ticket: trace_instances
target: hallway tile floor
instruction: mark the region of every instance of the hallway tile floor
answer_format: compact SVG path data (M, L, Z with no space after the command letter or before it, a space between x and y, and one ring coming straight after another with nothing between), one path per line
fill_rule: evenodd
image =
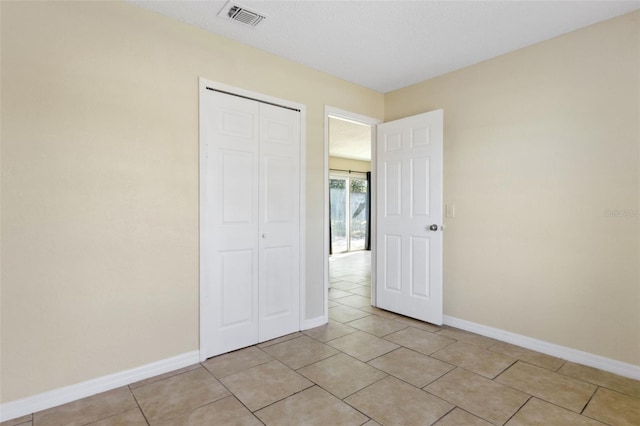
M331 257L330 321L327 325L212 358L202 363L77 401L6 422L1 426L88 425L102 426L135 425L434 425L440 426L463 425L640 425L640 382L453 328L436 326L404 317L369 306L370 278L368 252Z

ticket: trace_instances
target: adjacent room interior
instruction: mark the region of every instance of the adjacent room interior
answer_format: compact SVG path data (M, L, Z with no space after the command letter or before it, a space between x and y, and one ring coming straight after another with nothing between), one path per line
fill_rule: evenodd
M372 129L370 125L332 116L328 120L328 133L329 155L328 161L329 187L329 291L328 296L329 300L343 296L355 295L367 302L371 295L371 161Z

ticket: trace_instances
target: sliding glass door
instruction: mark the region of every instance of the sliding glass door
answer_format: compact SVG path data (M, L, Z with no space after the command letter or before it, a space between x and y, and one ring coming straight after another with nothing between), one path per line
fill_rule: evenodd
M331 176L329 186L330 190L331 246L333 254L365 249L367 236L368 208L368 201L367 180L363 177L351 177Z

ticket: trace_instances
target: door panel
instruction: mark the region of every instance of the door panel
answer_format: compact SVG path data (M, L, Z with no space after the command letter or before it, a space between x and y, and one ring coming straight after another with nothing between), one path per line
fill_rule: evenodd
M260 287L259 306L260 304L259 341L264 341L299 330L299 294L300 272L299 264L300 200L300 127L299 112L260 103L260 169L262 190L259 197L260 225L259 247L260 251L260 275L263 282Z
M425 217L429 216L430 195L429 178L430 173L429 158L416 158L410 160L412 176L410 180L411 188L411 213L412 217L416 217L420 216Z
M394 160L387 160L384 164L383 178L382 179L384 191L384 196L382 197L384 201L384 217L388 218L394 216L401 217L402 187L402 182L401 178L402 174L402 165L400 161Z
M249 224L252 222L256 195L253 191L252 179L255 174L253 169L254 157L253 153L249 152L228 151L220 150L221 170L222 174L221 179L222 191L221 206L223 211L222 216L222 220L224 224L240 223ZM240 191L239 188L246 188Z
M258 251L256 240L259 229L257 204L259 157L259 109L255 102L214 92L208 91L201 101L207 114L202 121L202 137L206 144L206 216L202 218L205 247L203 262L203 279L207 283L201 296L210 308L203 331L206 335L202 343L208 357L253 344L258 340Z
M255 254L255 250L238 250L234 251L220 252L220 258L221 262L219 279L221 292L219 296L224 303L222 305L222 316L220 325L220 329L224 330L252 324L254 318L254 314L252 304L245 302L251 299L253 290L254 276L253 266Z
M237 104L229 107L220 106L221 122L218 131L221 135L237 138L240 140L253 141L255 133L255 111L246 112L243 109L247 104L238 102ZM216 93L214 96L224 96L224 95Z
M291 158L271 156L263 156L264 172L264 186L265 190L264 195L265 199L264 214L264 219L265 223L288 223L292 220L293 208L293 199L295 195L291 188L294 168Z
M378 125L377 173L382 194L377 199L378 218L377 223L377 282L376 303L378 307L436 324L442 324L442 178L443 114L441 110ZM437 225L436 232L429 229L430 225Z
M273 247L264 250L264 260L266 267L265 288L266 286L266 299L264 305L264 318L271 318L282 315L286 315L291 312L292 296L292 287L293 283L291 273L292 268L291 261L291 247Z
M410 263L410 284L411 288L410 292L411 296L416 297L428 298L430 291L429 262L424 262L424 259L429 259L430 255L430 239L418 237L410 237L410 251L409 255Z
M384 284L385 290L393 292L398 292L401 290L402 268L401 249L402 237L399 235L384 234L384 262L382 263L384 280Z

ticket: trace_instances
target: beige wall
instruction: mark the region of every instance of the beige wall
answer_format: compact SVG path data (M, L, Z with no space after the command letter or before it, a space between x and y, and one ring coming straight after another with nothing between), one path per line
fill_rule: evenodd
M356 160L346 158L329 156L329 165L330 169L337 169L359 171L364 172L371 171L371 162L366 161Z
M632 13L385 95L386 121L443 107L445 116L444 183L444 203L456 205L456 219L447 219L444 243L444 314L619 360L640 366L639 185L640 58L640 13ZM608 218L607 211L618 210L629 216Z
M2 402L6 402L198 349L198 76L305 104L307 108L306 236L307 318L323 315L323 223L321 206L323 201L323 133L325 104L379 119L383 116L383 95L124 3L108 2L1 2L2 70L2 359L1 374Z

